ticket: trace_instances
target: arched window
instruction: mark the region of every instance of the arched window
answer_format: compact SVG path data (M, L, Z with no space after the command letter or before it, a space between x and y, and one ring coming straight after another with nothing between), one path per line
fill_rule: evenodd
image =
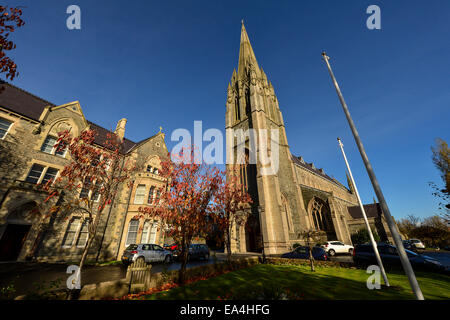
M240 110L239 100L236 96L235 101L235 117L236 121L239 121L241 119Z

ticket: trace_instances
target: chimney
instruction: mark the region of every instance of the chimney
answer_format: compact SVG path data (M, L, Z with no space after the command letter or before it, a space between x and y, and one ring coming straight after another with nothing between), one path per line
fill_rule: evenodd
M122 140L123 140L125 132L125 128L127 121L127 119L125 118L123 118L118 121L115 131L115 134Z

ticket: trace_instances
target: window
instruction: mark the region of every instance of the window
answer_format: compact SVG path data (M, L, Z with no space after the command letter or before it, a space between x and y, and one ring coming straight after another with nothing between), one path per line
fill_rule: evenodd
M154 168L153 173L157 175L159 174L159 172L157 168Z
M73 244L77 230L78 230L80 223L80 218L73 218L69 223L63 242L63 247L71 247Z
M57 140L56 138L51 136L47 136L42 146L41 147L41 151L47 153L51 154L53 152L54 146L55 145Z
M102 187L102 183L100 183L96 182L92 194L92 200L95 202L99 201L100 197L100 191Z
M89 194L92 183L90 178L88 177L86 177L84 181L84 183L79 197L82 199L85 198L89 198Z
M144 223L143 230L141 238L141 243L148 243L148 239L150 226L150 222L151 221L147 220Z
M2 118L0 118L0 139L3 139L5 137L9 130L11 126L12 122Z
M153 186L151 186L150 189L148 196L148 204L153 204L155 197L155 187Z
M82 225L79 233L78 238L76 245L78 247L85 247L87 242L89 233L88 228L88 220L85 220Z
M139 220L138 220L132 219L129 224L127 237L126 242L126 246L130 245L131 244L135 244L136 242L139 224Z
M136 189L134 204L143 204L144 202L145 197L145 193L146 185L138 185Z
M155 243L156 241L157 225L157 223L153 223L150 233L149 240L150 243Z
M152 172L152 166L148 165L147 166L146 171L148 172Z
M156 195L154 201L155 204L159 204L160 202L161 191L159 188L156 192Z
M32 183L37 184L40 179L41 176L44 169L44 166L37 164L33 164L33 165L25 181L28 182Z
M46 171L46 172L43 178L41 183L44 184L45 184L50 180L52 180L54 182L58 173L58 170L54 168L50 168L50 166Z
M41 151L50 154L54 154L63 157L65 156L67 149L67 148L64 144L62 149L58 150L55 146L55 143L56 145L58 139L55 137L51 136L47 136L44 142L41 147Z

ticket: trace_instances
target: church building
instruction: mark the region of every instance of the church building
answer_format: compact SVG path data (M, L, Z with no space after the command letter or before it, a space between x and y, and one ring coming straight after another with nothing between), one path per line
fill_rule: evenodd
M283 117L274 87L257 61L244 25L242 22L238 69L233 71L231 80L228 86L226 106L226 129L235 131L241 129L245 132L250 129L257 131L262 129L278 131L279 169L272 174L263 174L261 162L248 163L241 172L241 178L253 200L250 215L245 226L235 226L232 248L233 252L261 252L264 247L265 254L277 254L286 252L296 243L305 243L304 232L308 230L319 231L320 241L337 240L351 245L351 233L365 227L354 190L350 183L348 188L335 179L327 175L323 169L316 168L313 163L308 163L300 156L292 155L287 139ZM255 154L257 159L261 159L263 150L257 142L254 147L247 136L245 143L245 152L248 159L248 154ZM380 228L385 239L390 235L384 217L379 213L377 222L375 216L370 218L370 223ZM227 153L238 157L238 144L227 144ZM268 137L268 146L276 142ZM233 164L228 164L226 168L231 168Z

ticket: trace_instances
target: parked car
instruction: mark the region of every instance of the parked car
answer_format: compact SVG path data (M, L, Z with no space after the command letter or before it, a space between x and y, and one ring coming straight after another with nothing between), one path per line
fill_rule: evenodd
M445 271L446 268L437 260L433 258L413 252L409 250L405 249L405 251L412 266L415 269L430 271ZM353 253L353 260L355 264L365 266L373 264L377 264L373 248L371 244L362 244L355 247ZM378 244L377 248L384 266L387 267L397 267L401 266L401 262L395 246L384 244Z
M417 252L417 248L414 243L413 243L409 240L402 240L404 248L414 252Z
M129 264L138 260L139 259L143 259L147 263L155 262L159 262L170 263L173 259L172 252L164 249L160 246L156 244L130 244L124 251L121 259L124 264Z
M309 259L309 252L310 248L306 246L297 246L293 251L286 253L285 253L281 256L282 258L299 259ZM317 260L321 260L325 261L329 260L328 256L324 248L316 246L312 248L312 254L314 259Z
M210 255L210 251L208 246L205 244L191 244L189 247L188 256L188 260L198 260L200 259L209 260ZM181 253L181 247L177 247L174 252L174 257L179 260Z
M174 243L172 244L164 244L163 247L164 249L172 252L172 253L177 249L178 245Z
M342 242L338 241L328 241L321 245L330 256L334 256L336 254L352 254L353 252L354 247L350 245L347 245Z
M421 249L425 249L425 245L418 239L409 239L410 242L415 245L416 248Z

